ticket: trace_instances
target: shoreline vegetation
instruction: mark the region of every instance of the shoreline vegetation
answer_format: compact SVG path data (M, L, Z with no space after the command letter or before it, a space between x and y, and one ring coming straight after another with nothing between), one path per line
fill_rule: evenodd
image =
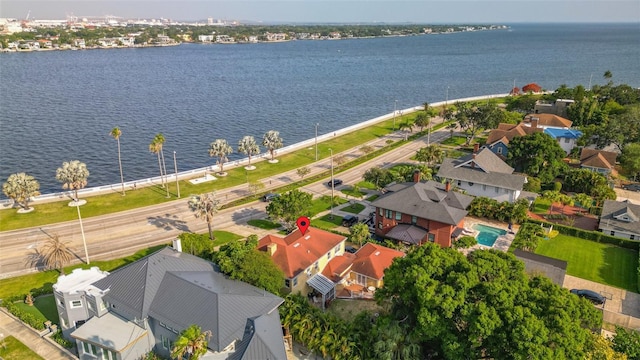
M302 40L340 40L448 34L479 31L504 30L510 28L505 25L346 25L288 26L282 25L260 26L187 26L183 25L107 27L87 28L78 29L66 26L28 28L8 35L0 35L0 52L21 52L135 48L175 46L188 43L197 44L236 44L277 43Z

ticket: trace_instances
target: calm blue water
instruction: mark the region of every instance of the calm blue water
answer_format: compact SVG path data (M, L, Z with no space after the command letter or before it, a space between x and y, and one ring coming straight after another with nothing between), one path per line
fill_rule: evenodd
M472 229L478 230L479 234L477 235L476 239L479 244L487 246L492 247L499 236L505 235L508 231L497 228L481 224L475 224Z
M562 84L587 86L593 73L593 84L604 83L602 75L608 69L613 73L613 81L640 87L640 29L638 25L513 25L510 30L423 36L332 41L298 41L272 44L218 45L187 44L175 47L138 49L19 53L0 54L0 182L12 173L24 171L33 175L40 181L43 193L60 191L60 184L55 181L55 170L64 161L78 159L86 163L91 173L88 186L119 183L116 143L107 133L117 125L123 132L121 140L125 181L157 176L157 158L147 150L154 134L161 132L166 136L165 155L177 151L180 171L207 166L216 162L207 155L208 144L217 138L226 138L233 146L245 134L261 139L266 130L279 129L286 145L313 137L318 122L320 135L393 111L395 99L399 109L444 100L448 89L448 99L508 92L515 81L518 87L533 81L548 89L554 89Z

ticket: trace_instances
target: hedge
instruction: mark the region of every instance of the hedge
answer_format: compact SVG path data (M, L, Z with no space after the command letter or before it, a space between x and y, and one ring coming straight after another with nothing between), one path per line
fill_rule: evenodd
M589 231L573 227L542 221L531 219L527 219L526 222L538 224L543 224L546 226L551 226L561 234L572 236L584 239L601 243L606 243L638 251L640 248L640 241L636 241L607 235L597 231Z
M15 303L19 301L23 301L23 297L13 297L3 300L2 305L12 314L28 325L37 330L44 330L45 328L44 322L42 321L34 315L26 312L16 306Z

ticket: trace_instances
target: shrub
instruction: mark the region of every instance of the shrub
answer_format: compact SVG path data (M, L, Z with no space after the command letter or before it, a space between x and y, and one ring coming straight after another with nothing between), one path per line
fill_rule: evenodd
M71 341L70 341L63 337L62 331L59 328L56 333L55 333L51 336L54 341L60 345L68 349L69 349L73 348L75 344Z
M475 237L471 236L463 236L455 242L453 243L453 247L457 249L460 248L468 248L477 244L477 241Z
M43 322L39 318L32 314L24 311L16 306L15 305L15 301L22 301L22 296L18 297L14 297L7 299L3 302L3 306L12 314L21 320L21 321L35 329L40 330L44 330L45 326Z
M525 183L523 189L530 192L539 193L541 190L541 181L536 177L527 177L527 183Z

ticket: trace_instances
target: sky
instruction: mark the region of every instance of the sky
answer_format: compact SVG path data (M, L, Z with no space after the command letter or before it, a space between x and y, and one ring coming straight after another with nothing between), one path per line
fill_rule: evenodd
M631 22L640 24L640 0L601 0L595 1L573 0L433 0L394 1L386 0L289 0L282 1L268 0L179 0L167 1L145 0L73 0L69 1L47 0L0 0L0 17L25 19L29 13L29 19L65 19L68 14L81 17L112 15L126 18L169 19L180 21L194 21L209 18L250 22L281 23L371 23L375 22L437 24L487 24L560 22L564 23L583 22Z

